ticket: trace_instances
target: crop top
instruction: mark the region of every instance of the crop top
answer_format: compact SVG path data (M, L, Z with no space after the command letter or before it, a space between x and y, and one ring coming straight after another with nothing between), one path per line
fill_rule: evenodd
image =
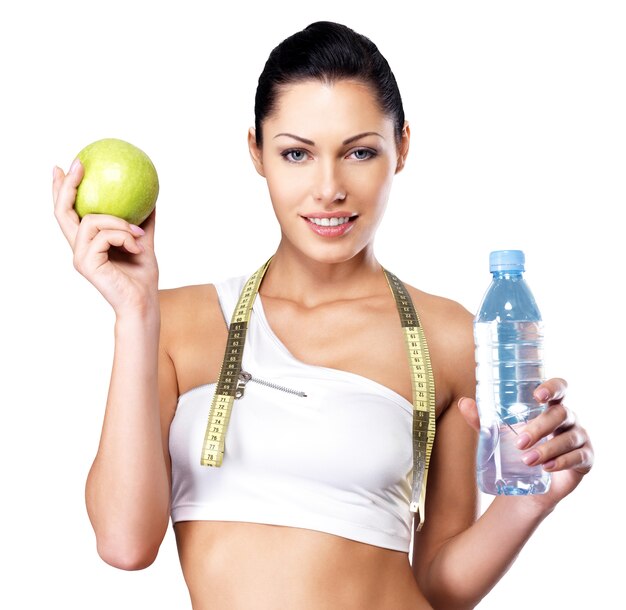
M270 328L263 310L262 297L258 293L251 313L241 368L253 376L245 385L243 396L234 402L227 433L223 462L220 467L201 466L200 458L211 403L216 383L197 386L180 395L170 430L169 445L172 467L171 521L241 521L311 529L386 548L408 552L411 539L412 514L409 508L413 464L412 447L413 405L398 393L373 380L347 371L304 363L293 356ZM215 284L225 319L230 320L247 275L228 279Z

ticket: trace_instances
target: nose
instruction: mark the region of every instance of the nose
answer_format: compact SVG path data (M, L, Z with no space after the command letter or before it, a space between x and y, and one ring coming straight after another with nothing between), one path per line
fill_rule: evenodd
M316 202L324 204L331 204L339 201L343 201L346 197L346 192L343 186L340 174L332 159L318 164L313 191L313 196Z

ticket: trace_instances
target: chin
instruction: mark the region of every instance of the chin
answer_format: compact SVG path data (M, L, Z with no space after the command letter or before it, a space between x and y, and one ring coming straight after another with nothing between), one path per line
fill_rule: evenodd
M339 264L347 262L353 259L357 254L345 255L335 254L326 252L326 253L319 252L308 256L310 259L322 264Z
M362 245L359 249L356 245L345 242L344 243L326 244L314 244L308 243L301 243L295 247L292 243L292 252L297 252L299 256L316 263L329 265L345 263L363 255L367 245Z

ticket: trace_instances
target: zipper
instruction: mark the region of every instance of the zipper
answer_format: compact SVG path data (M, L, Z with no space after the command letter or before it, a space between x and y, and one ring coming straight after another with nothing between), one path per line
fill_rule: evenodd
M264 380L254 377L248 372L242 370L239 375L237 387L235 393L235 400L243 397L245 390L246 384L251 381L267 387L301 397L307 397L306 393Z

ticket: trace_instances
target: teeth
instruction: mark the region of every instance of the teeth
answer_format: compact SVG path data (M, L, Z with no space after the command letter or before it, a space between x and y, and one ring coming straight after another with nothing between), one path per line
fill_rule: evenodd
M319 226L336 226L344 224L349 221L349 217L335 217L331 218L309 218L310 221Z

